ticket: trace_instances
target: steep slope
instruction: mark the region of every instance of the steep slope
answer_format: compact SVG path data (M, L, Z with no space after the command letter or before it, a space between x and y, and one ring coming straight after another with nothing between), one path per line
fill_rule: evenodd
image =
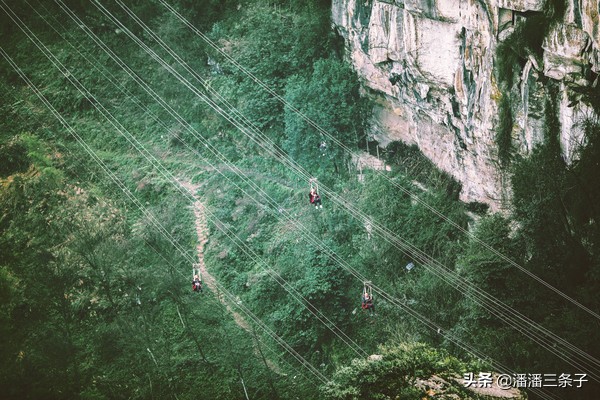
M198 267L200 270L203 282L207 285L206 289L213 291L219 301L227 310L231 315L238 326L242 329L251 334L256 338L258 337L253 333L253 329L243 316L234 310L232 306L218 288L217 282L214 276L207 270L204 257L204 248L208 240L208 231L204 206L198 197L194 194L194 199L193 210L195 218L195 227L197 235L198 243L196 247L198 260ZM258 339L255 339L254 343L256 355L261 358L267 367L275 373L282 374L282 372L275 363L264 358ZM181 186L193 193L196 193L200 186L187 181L180 181Z

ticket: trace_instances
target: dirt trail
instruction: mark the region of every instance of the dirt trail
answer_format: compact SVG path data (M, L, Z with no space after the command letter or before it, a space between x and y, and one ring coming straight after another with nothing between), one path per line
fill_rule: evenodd
M190 191L193 195L194 199L193 210L195 217L195 224L198 241L197 250L198 264L202 277L203 283L216 295L218 299L226 308L233 317L237 325L254 336L254 332L249 324L243 316L232 308L232 304L225 297L218 288L218 284L216 280L207 269L204 259L204 247L208 240L208 230L206 222L205 211L204 206L196 194L202 185L195 185L190 182L184 181L179 181L180 185ZM273 372L281 374L282 373L278 366L269 360L266 360L267 365ZM254 339L255 347L255 353L260 356L260 350L257 341Z
M250 326L241 314L232 309L228 301L218 288L218 284L214 277L209 272L206 267L204 259L204 247L208 240L207 236L208 232L204 210L204 206L199 200L196 193L200 186L187 182L180 181L181 186L187 189L192 193L195 200L193 207L193 211L195 216L195 224L198 241L197 249L198 263L202 278L204 284L214 292L218 299L227 309L232 315L237 325L248 332L252 332Z

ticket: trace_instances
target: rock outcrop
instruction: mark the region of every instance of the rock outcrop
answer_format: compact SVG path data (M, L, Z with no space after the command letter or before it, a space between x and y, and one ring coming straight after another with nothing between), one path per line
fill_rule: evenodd
M574 88L593 88L600 71L600 23L597 0L567 0L564 16L549 27L541 45L540 54L532 53L523 57L514 74L511 87L503 87L497 80L497 45L511 39L511 33L528 19L547 11L547 0L333 0L332 21L346 42L348 56L362 80L367 93L375 100L370 135L384 147L392 141L399 140L409 144L416 144L427 157L462 183L462 200L488 203L494 211L502 208L510 196L505 169L499 160L496 133L500 121L499 110L502 96L510 97L511 113L514 117L511 135L513 152L526 156L544 138L545 126L544 110L548 94L546 81L553 80L559 88L556 106L561 127L561 141L565 158L571 159L578 144L584 140L581 121L594 113Z

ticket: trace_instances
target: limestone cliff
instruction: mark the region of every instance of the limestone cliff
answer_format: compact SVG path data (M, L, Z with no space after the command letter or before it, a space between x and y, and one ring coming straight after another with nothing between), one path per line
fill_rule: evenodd
M488 203L494 210L501 209L510 195L505 171L499 159L496 138L501 98L510 98L510 112L513 117L511 133L512 153L526 155L543 139L545 123L544 113L548 83L551 79L559 89L555 101L561 128L562 150L567 161L575 156L572 151L582 139L581 121L594 113L578 89L595 90L600 70L600 20L597 0L567 0L559 18L547 27L538 52L525 52L521 57L508 86L498 83L497 46L512 39L510 34L528 19L544 13L552 0L332 0L332 19L336 28L345 39L348 57L363 81L368 94L376 100L369 134L383 146L395 140L418 145L422 152L442 169L454 176L463 185L462 200Z

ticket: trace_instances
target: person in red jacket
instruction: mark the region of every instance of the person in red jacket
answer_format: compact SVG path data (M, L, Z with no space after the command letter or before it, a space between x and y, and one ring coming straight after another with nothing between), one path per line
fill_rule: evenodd
M365 291L363 294L362 299L362 309L367 310L371 316L375 313L373 298L371 294Z
M194 275L193 284L193 291L195 291L201 293L203 292L201 281L198 275Z
M309 195L309 199L310 203L314 205L316 209L322 208L321 199L315 188L311 188Z

